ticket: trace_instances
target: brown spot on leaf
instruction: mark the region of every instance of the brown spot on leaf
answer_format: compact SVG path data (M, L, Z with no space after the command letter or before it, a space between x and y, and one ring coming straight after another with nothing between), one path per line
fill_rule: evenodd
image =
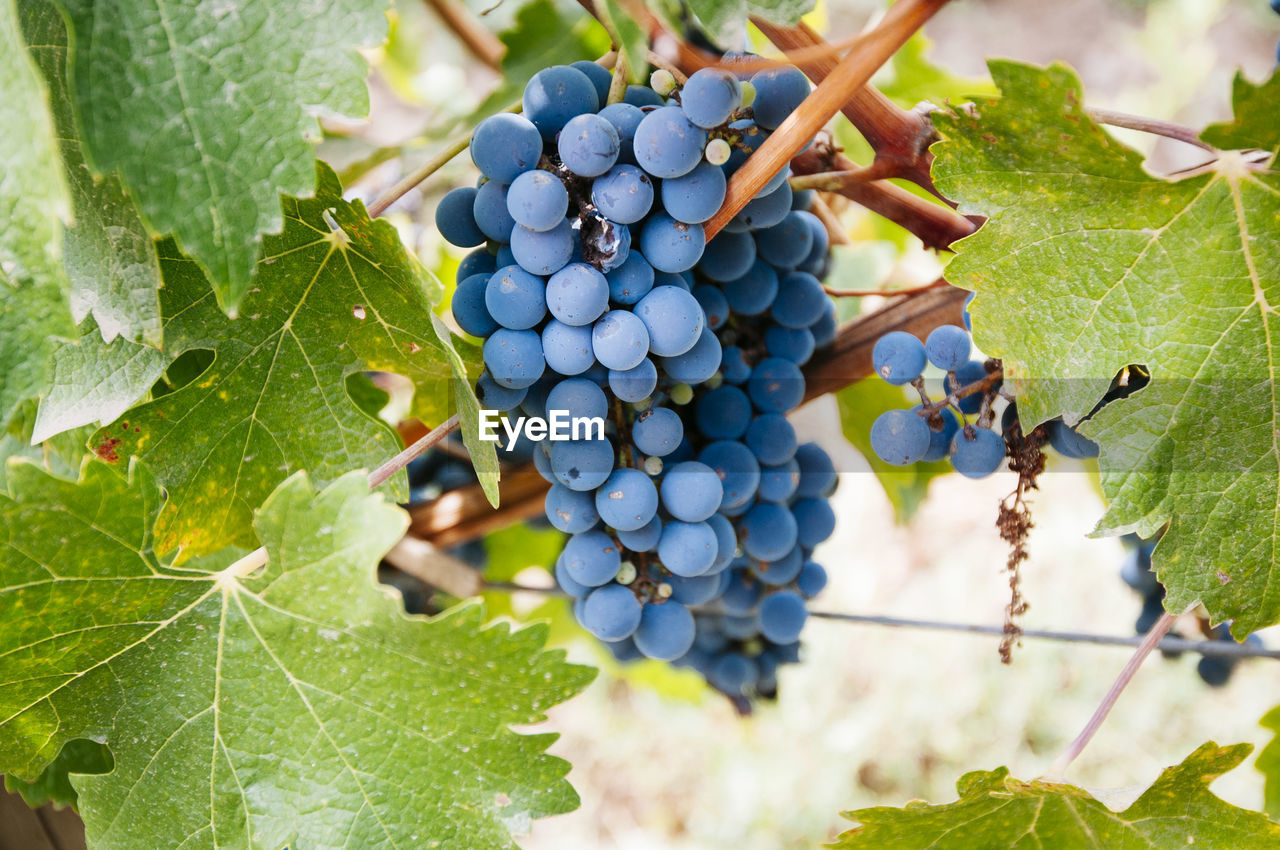
M95 454L101 459L109 463L115 463L119 461L119 456L117 449L122 442L119 438L109 437L104 440L94 448Z

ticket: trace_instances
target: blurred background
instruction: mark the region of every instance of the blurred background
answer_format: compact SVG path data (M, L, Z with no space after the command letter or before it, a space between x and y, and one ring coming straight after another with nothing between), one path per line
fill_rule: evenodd
M548 727L562 736L551 750L574 764L570 778L583 799L579 811L534 824L521 844L530 850L585 848L800 848L829 840L845 827L838 811L917 799L948 802L962 772L1007 765L1016 777L1035 778L1078 732L1130 654L1130 649L1024 641L1007 667L999 663L997 639L810 619L802 663L781 670L779 699L742 718L695 675L652 662L623 668L575 629L560 604L520 594L490 600L497 612L554 619L553 637L577 660L603 668L587 692L552 713ZM1229 117L1230 80L1238 68L1255 81L1271 73L1280 23L1265 0L1081 0L1069 3L957 0L936 17L906 56L875 80L902 103L959 101L963 92L986 92L985 57L1068 63L1081 74L1089 104L1197 125ZM877 476L841 434L835 399L825 397L794 415L801 437L821 441L844 471L836 497L837 533L815 555L832 578L816 610L1000 625L1009 596L1005 546L994 528L997 504L1015 485L1009 472L975 483L951 475L933 480L921 502L914 481L899 481L897 511ZM502 76L461 46L428 4L400 3L391 43L374 57L374 114L370 122L333 126L320 154L340 169L353 194L370 200L482 115L516 99L527 75L547 64L601 54L608 40L571 0L472 0L472 19L509 45ZM1205 740L1262 744L1269 739L1257 720L1280 700L1280 666L1267 659L1241 663L1225 687L1208 688L1195 673L1196 658L1151 657L1093 742L1071 769L1071 779L1122 805ZM1119 579L1125 552L1118 540L1087 537L1104 508L1092 469L1054 456L1031 501L1035 523L1023 576L1027 627L1131 636L1142 600ZM869 289L928 282L941 267L913 238L853 207L840 214L854 244L840 248L832 286ZM388 216L442 281L451 282L458 258L445 252L429 222L437 197L476 178L464 156L398 203ZM856 34L884 10L875 0L822 0L807 20L831 39ZM1194 165L1203 153L1167 140L1119 133L1146 153L1156 173ZM546 559L499 536L488 547L507 573L534 584ZM1262 775L1245 766L1215 784L1217 794L1250 809L1262 806ZM866 160L847 124L834 132L855 159ZM1280 635L1262 635L1270 647L1280 647Z

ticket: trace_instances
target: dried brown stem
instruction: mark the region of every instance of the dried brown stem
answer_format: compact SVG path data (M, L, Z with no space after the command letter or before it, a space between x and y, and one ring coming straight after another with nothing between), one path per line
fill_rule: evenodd
M489 30L479 23L466 7L457 0L425 0L446 25L451 29L474 56L495 70L499 69L506 46Z
M817 217L823 224L828 234L830 245L849 245L853 243L835 213L822 197L815 197L809 211Z
M768 180L786 165L900 47L949 0L903 0L891 7L877 27L856 39L845 57L815 89L799 108L788 117L748 159L729 181L725 202L706 227L707 238L711 238L752 199Z
M842 290L823 285L824 291L832 297L867 297L878 296L889 297L914 294L930 290L950 286L944 278L939 278L929 283L918 286L893 290Z

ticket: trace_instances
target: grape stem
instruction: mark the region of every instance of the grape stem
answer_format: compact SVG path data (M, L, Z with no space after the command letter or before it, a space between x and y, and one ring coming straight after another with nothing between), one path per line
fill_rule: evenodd
M949 286L946 280L941 277L929 283L909 288L893 289L847 290L837 289L824 285L823 290L832 297L865 297L878 296L889 297L914 294Z
M621 102L625 99L628 83L628 57L623 49L619 48L615 65L606 100L606 106Z
M494 70L500 70L502 58L506 50L505 45L489 30L480 24L464 5L456 0L426 0L427 4L454 33L473 55Z
M1161 641L1176 620L1175 616L1165 611L1152 627L1130 658L1082 731L1048 768L1044 776L1048 778L1060 778L1093 738L1120 696L1146 658Z
M1218 149L1200 139L1198 134L1194 129L1167 121L1110 110L1091 108L1086 111L1093 120L1103 124L1142 132L1180 141L1215 154L1220 153Z

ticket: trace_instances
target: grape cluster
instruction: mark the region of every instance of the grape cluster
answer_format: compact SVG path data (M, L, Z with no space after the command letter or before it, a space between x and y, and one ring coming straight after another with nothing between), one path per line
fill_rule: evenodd
M800 444L786 414L805 398L801 365L836 336L835 307L819 282L829 264L827 230L808 209L813 193L792 191L783 168L710 243L702 226L723 204L728 178L809 93L807 78L793 67L770 68L744 79L723 69L703 68L678 87L668 72L656 71L649 86L628 86L621 102L607 103L611 75L591 62L540 70L524 90L523 115L499 114L478 125L469 148L483 176L478 187L453 189L437 206L437 227L455 245L477 248L460 264L452 314L462 330L482 338L485 367L476 389L484 407L545 418L550 410L605 420L605 437L539 442L533 450L534 466L552 486L546 498L546 518L570 536L554 570L581 624L623 659L644 656L694 668L732 698L775 692L777 665L795 661L808 600L826 584L826 572L809 556L835 529L828 498L838 479L830 458L815 444Z

